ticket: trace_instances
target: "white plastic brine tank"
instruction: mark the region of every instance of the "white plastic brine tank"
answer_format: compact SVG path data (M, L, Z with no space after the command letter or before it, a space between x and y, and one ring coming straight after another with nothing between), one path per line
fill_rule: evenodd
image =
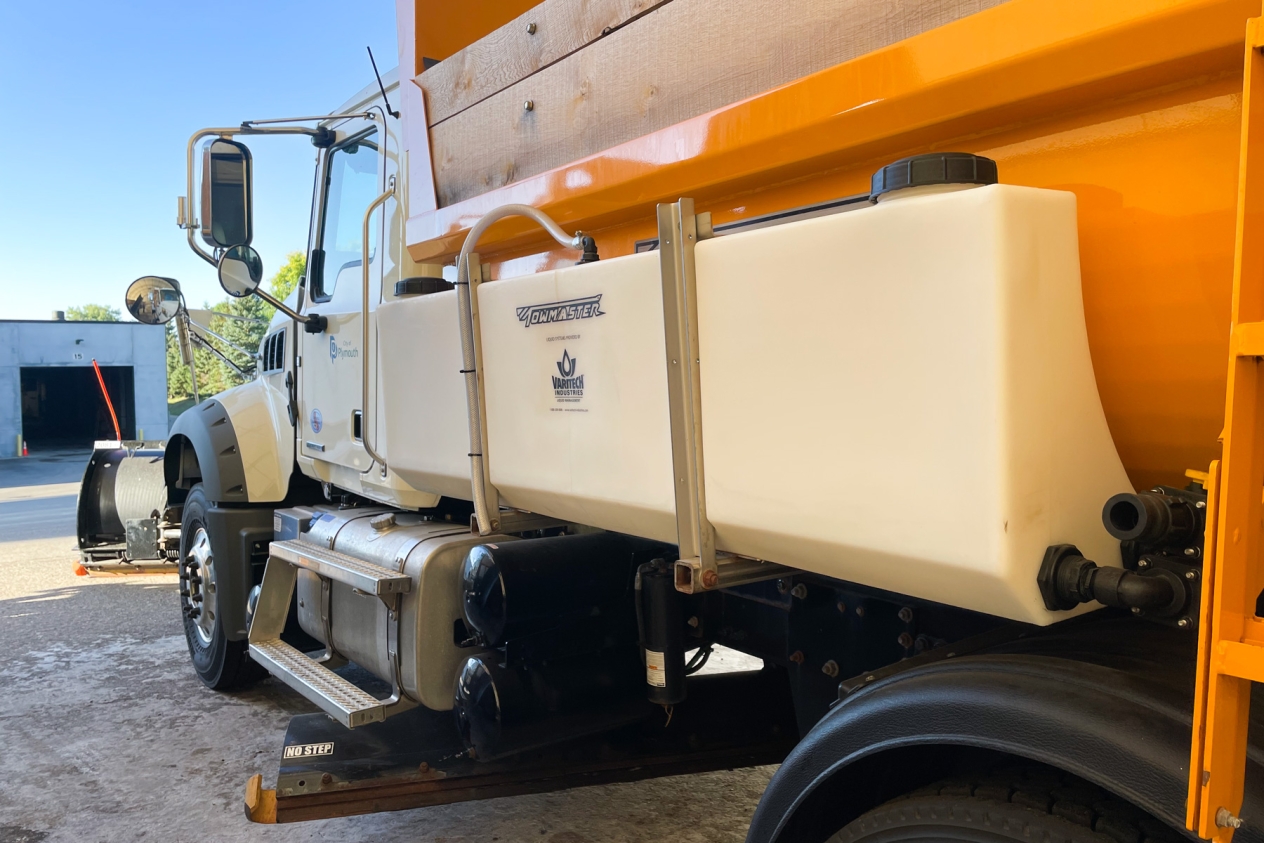
M1047 546L1071 543L1100 564L1119 564L1118 545L1101 526L1101 506L1113 494L1131 489L1106 425L1091 365L1081 299L1074 195L1066 192L997 184L992 161L949 154L908 159L875 175L876 203L862 209L711 238L696 245L706 500L720 549L879 588L1041 625L1068 615L1046 611L1035 580ZM672 541L675 525L658 254L640 254L484 284L478 287L491 478L508 504L590 525Z

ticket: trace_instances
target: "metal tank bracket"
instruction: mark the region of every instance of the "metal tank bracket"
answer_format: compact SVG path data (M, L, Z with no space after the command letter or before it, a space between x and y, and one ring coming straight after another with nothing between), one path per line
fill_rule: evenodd
M693 199L681 198L675 203L657 205L658 234L665 334L671 440L679 559L675 565L675 584L678 591L690 594L780 577L791 569L716 551L715 534L706 511L701 409L701 369L696 269L694 252L697 242L714 236L710 213L695 214Z

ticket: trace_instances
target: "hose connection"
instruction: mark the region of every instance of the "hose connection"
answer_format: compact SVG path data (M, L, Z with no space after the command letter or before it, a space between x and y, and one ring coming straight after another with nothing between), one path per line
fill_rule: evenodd
M1160 486L1146 492L1116 494L1107 501L1102 510L1103 527L1119 542L1123 567L1102 566L1084 557L1074 545L1054 545L1047 548L1037 580L1047 610L1062 611L1090 602L1126 609L1134 614L1186 629L1196 628L1199 603L1206 502L1205 493L1193 486L1184 490Z

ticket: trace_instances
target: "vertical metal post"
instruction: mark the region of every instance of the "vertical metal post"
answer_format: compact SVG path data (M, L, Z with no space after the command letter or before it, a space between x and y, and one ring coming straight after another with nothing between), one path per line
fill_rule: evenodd
M696 278L694 256L699 230L692 199L681 198L677 203L657 205L660 262L666 346L666 360L678 539L680 559L677 564L677 587L686 591L712 589L718 584L714 533L706 513L701 423L700 370Z
M1241 822L1237 817L1243 798L1251 681L1264 681L1264 623L1255 613L1256 600L1264 584L1264 570L1260 563L1264 481L1264 55L1264 30L1258 17L1248 22L1243 88L1235 262L1232 296L1230 351L1222 461L1209 477L1209 507L1215 507L1215 535L1205 548L1204 611L1201 621L1187 823L1201 837L1227 843Z
M497 531L500 527L498 490L491 481L486 408L486 392L483 351L481 341L481 324L478 289L481 284L491 280L490 267L482 264L477 253L471 253L467 259L471 315L475 361L479 423L481 442L480 446L483 489L490 518L490 528Z

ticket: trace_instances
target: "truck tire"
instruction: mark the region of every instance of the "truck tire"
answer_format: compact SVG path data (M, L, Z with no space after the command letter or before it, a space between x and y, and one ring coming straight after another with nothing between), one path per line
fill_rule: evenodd
M1048 768L1019 768L1011 770L945 780L888 802L857 818L829 839L828 843L893 843L908 841L970 841L977 843L1056 841L1063 843L1175 843L1182 838L1166 825L1089 783Z
M225 637L218 611L215 554L206 525L206 513L209 507L202 485L198 483L191 488L184 504L180 538L180 599L185 635L194 669L203 683L212 690L228 690L244 686L263 675L261 669L249 658L247 641L230 641Z

